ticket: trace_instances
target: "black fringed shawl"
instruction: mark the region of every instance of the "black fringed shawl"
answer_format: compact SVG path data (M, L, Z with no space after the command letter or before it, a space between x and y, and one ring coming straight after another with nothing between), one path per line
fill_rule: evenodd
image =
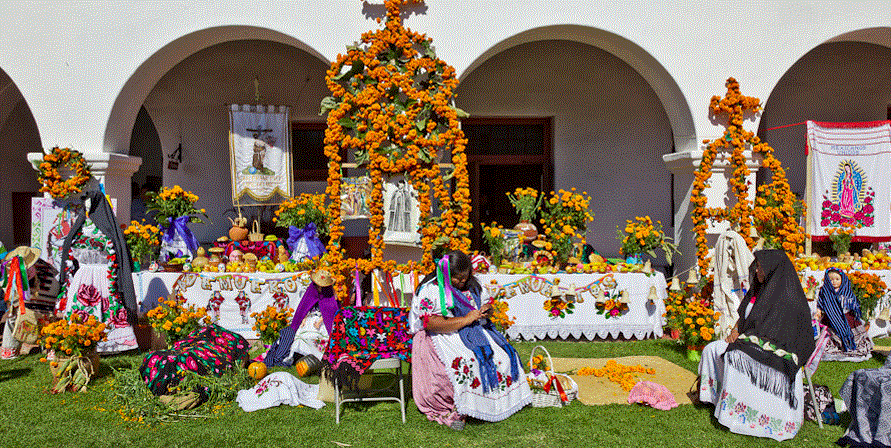
M137 301L132 278L132 263L128 248L122 231L119 227L111 205L101 191L91 191L83 194L82 199L89 199L89 210L87 214L82 206L78 213L78 217L65 239L61 254L60 285L64 288L66 284L66 279L70 269L67 262L73 241L84 225L88 215L90 220L112 241L118 266L117 289L120 293L128 315L128 322L133 326L136 322L136 313Z
M752 287L746 294L739 308L738 329L741 337L729 345L725 357L734 368L749 375L753 383L766 392L785 397L793 407L797 407L791 387L799 368L808 360L815 347L810 310L794 266L784 251L771 249L754 252L755 260L750 266L750 283ZM756 268L759 263L765 275L763 283L757 280ZM744 314L753 296L756 300L748 315ZM790 354L784 356L778 355L777 348ZM740 356L741 352L747 354L751 359ZM755 342L753 336L760 342Z

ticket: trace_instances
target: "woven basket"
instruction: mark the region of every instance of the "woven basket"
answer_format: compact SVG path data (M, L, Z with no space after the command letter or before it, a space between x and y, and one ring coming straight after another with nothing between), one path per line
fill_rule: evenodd
M538 345L534 347L530 355L530 365L537 349L541 349L547 357L548 363L548 370L540 374L536 375L531 372L526 375L532 384L537 383L540 387L547 383L551 377L556 377L556 379L563 387L568 400L564 403L561 399L559 392L556 387L552 387L548 392L538 388L533 389L531 405L534 407L560 407L564 404L567 404L576 398L578 393L578 385L569 376L553 373L553 362L549 353L543 346Z

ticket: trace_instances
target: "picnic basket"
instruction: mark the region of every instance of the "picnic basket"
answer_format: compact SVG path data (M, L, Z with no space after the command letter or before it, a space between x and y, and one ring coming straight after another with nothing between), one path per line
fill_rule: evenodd
M530 354L530 360L529 365L531 366L535 354L538 349L542 350L547 358L547 370L537 372L531 369L527 376L529 382L533 392L531 404L534 407L559 407L570 402L576 398L578 393L578 385L569 376L561 374L555 374L553 370L553 361L548 351L541 345L535 346Z

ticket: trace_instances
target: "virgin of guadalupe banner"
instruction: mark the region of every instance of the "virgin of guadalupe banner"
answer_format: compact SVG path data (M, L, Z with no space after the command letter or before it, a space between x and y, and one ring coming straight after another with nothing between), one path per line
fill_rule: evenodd
M891 121L862 122L858 123L833 123L808 121L807 144L808 150L813 152L811 196L808 201L809 213L808 230L816 241L828 238L826 228L838 228L844 225L862 226L855 233L853 241L871 242L891 240L891 176L888 171L891 166Z
M283 197L291 197L292 171L289 124L289 107L283 106L230 105L230 164L232 171L232 192L233 202L237 202L246 195L257 201L266 201L277 194Z

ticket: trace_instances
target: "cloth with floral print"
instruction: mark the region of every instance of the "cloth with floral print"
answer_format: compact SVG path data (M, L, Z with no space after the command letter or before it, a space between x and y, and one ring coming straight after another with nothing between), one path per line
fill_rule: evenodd
M411 362L411 336L408 331L407 312L404 308L364 306L364 307L343 307L335 315L331 334L322 361L323 373L332 384L336 380L349 387L355 387L361 375L378 359L397 358Z
M271 373L259 381L253 388L241 390L237 393L236 402L244 411L249 412L281 405L297 406L302 405L318 409L324 406L324 402L317 399L319 384L306 384L288 372L281 371Z
M188 370L203 375L211 374L219 377L227 370L239 363L244 363L248 356L248 343L244 337L215 325L198 328L184 339L175 343L172 349L149 352L145 355L140 370L143 379L154 395L164 395L182 379L180 372Z
M793 438L801 427L803 420L804 393L802 383L802 369L798 371L790 391L781 390L769 391L755 385L749 374L741 371L728 361L724 355L728 344L721 339L707 345L703 351L699 371L701 377L699 393L699 401L715 404L714 414L718 421L732 432L747 435L783 440ZM783 374L777 371L774 375L782 381L773 382L778 387L790 387ZM787 397L787 392L793 397L792 405ZM748 357L745 353L735 353L739 356ZM749 357L750 362L756 362Z
M133 328L127 321L127 311L117 287L118 269L118 262L112 241L91 222L87 220L80 232L72 241L69 258L78 268L67 278L63 297L58 306L66 315L79 314L85 320L90 314L105 323L108 333L107 341L98 342L97 353L114 353L138 348Z
M458 332L448 333L425 332L426 320L433 315L442 315L438 286L432 282L422 286L413 301L409 319L412 332L430 340L440 364L415 362L412 366L412 377L428 378L436 376L433 371L446 370L451 384L451 390L444 391L440 390L430 393L449 393L454 409L437 409L432 403L429 409L422 409L429 419L439 421L438 416L454 411L458 414L488 421L501 421L531 402L532 394L528 384L525 380L521 361L515 353L507 353L486 331L485 335L493 352L491 358L495 368L495 385L484 393L479 361L473 351L464 344ZM488 292L483 287L480 303L488 303ZM455 317L450 307L446 312L446 318ZM435 403L416 396L414 400ZM519 379L512 376L511 371L518 371ZM468 294L468 302L472 302L472 297Z

